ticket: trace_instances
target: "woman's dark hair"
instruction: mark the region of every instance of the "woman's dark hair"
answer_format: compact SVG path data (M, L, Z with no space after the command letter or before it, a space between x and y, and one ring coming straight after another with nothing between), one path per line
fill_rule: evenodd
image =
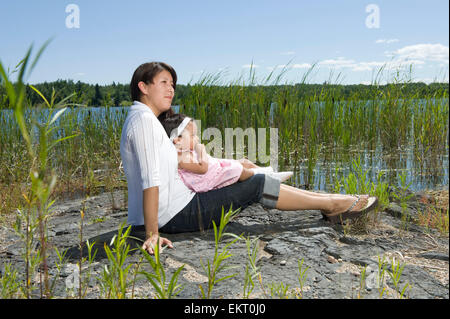
M164 70L168 71L171 75L173 80L173 86L174 90L176 89L177 75L174 69L169 65L163 62L148 62L140 65L135 71L132 77L130 84L130 92L132 101L140 101L141 92L137 84L142 81L147 84L152 83L155 76ZM172 116L175 114L171 108L169 110L160 114L158 118L161 122L168 117Z
M166 132L168 136L169 137L170 137L172 130L173 130L178 127L181 123L186 117L186 115L184 114L175 113L171 115L166 117L165 119L161 120L162 125Z

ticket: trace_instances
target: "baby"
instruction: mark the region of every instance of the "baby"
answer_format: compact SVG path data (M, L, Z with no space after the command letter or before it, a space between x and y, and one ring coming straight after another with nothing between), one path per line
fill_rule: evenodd
M177 150L178 158L178 172L180 177L188 188L196 192L206 192L213 189L218 189L249 178L255 174L268 174L282 182L293 176L293 172L273 172L272 167L259 167L248 160L221 159L212 157L206 153L205 146L199 142L197 134L197 127L193 119L181 114L174 114L162 122L163 126Z

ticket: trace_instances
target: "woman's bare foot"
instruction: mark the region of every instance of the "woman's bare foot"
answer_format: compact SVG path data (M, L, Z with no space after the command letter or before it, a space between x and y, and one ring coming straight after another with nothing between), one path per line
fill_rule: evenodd
M344 220L356 218L369 211L373 209L377 206L378 202L377 197L369 197L369 195L358 195L354 196L348 195L339 195L344 197L337 199L332 200L332 209L329 211L321 211L325 219L333 223L342 223Z
M331 198L334 204L332 210L329 212L332 214L340 213L344 212L348 210L353 211L358 211L362 209L366 206L368 201L369 195L359 195L359 201L357 196L352 195L332 194ZM358 202L352 207L356 200Z

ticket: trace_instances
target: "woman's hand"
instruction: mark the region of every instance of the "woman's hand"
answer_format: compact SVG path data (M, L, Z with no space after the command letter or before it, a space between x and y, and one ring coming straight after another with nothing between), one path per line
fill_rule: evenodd
M142 248L152 255L154 254L154 248L158 241L158 237L159 239L159 251L161 251L161 248L166 244L169 248L173 248L173 245L171 241L166 238L162 237L159 236L159 234L155 234L153 235L152 235L147 238L142 246Z

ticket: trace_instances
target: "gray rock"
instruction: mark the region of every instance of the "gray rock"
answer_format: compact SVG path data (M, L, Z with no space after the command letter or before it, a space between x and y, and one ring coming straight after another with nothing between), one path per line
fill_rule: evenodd
M322 235L325 234L330 237L330 238L335 239L339 237L338 233L333 228L329 227L325 227L321 226L323 227L317 227L301 229L299 231L300 234L306 236Z
M325 222L318 211L300 211L284 212L274 209L267 210L257 203L242 211L226 228L225 232L259 238L257 264L260 272L264 290L256 282L251 298L270 298L270 284L282 283L293 288L298 287L299 261L303 260L302 270L307 269L304 284L303 298L356 298L356 293L360 288L360 270L365 267L369 271L365 275L373 279L378 266L377 256L397 251L402 252L411 250L428 251L430 239L419 226L413 225L400 233L402 222L398 217L392 217L399 212L398 204L392 203L385 213L381 213L380 222L390 226L369 230L369 235L344 234L343 227ZM202 265L207 265L214 257L214 234L212 230L201 232L174 234L162 234L173 242L175 249L164 249L161 259L168 279L180 265L185 265L180 274L179 282L184 288L178 298L201 298L199 285L205 285L206 275ZM126 220L127 209L113 209L110 194L102 194L86 200L83 233L83 241L89 239L97 253L92 271L93 277L88 298L98 298L100 294L98 281L105 266L108 262L103 245L109 245L120 224ZM49 221L49 242L61 251L66 249L69 263L76 264L80 258L79 238L80 210L83 206L82 200L73 200L55 205L55 215ZM246 243L241 240L228 247L232 256L226 260L227 266L219 276L236 275L230 279L222 281L214 288L212 298L242 298L244 274L248 259ZM442 283L424 268L406 263L399 285L403 287L408 284L407 296L411 298L449 298L447 273L447 283ZM23 245L11 229L1 237L7 239L0 250L0 264L10 263L23 273L24 265L21 254ZM418 254L418 258L436 259L448 265L448 249L448 238L440 238L438 234L433 234L433 245L440 245L439 250ZM139 277L135 285L137 296L143 298L151 298L154 291L145 278ZM69 275L63 274L56 284L57 296L65 297L65 281ZM132 250L126 262L133 270L141 256L140 252ZM378 290L366 280L365 298L378 298ZM56 274L56 257L53 250L49 249L49 274ZM143 240L144 230L133 229L132 235ZM123 191L113 193L116 203L123 201ZM128 243L134 248L142 243L138 240L129 239ZM386 283L391 290L395 288L390 277L386 274ZM150 271L150 265L142 263L140 268ZM87 257L87 250L84 245L82 252L83 257ZM224 247L227 237L220 247Z
M275 255L287 255L291 253L292 253L292 249L289 247L291 247L289 243L283 240L277 239L277 238L272 240L266 245L265 250L269 253Z
M361 245L365 244L365 241L355 238L347 236L343 236L339 238L339 240L342 244L343 243L350 245Z
M429 259L434 259L446 261L449 261L449 255L448 253L446 254L438 252L433 252L427 252L419 254L416 256L419 257Z

